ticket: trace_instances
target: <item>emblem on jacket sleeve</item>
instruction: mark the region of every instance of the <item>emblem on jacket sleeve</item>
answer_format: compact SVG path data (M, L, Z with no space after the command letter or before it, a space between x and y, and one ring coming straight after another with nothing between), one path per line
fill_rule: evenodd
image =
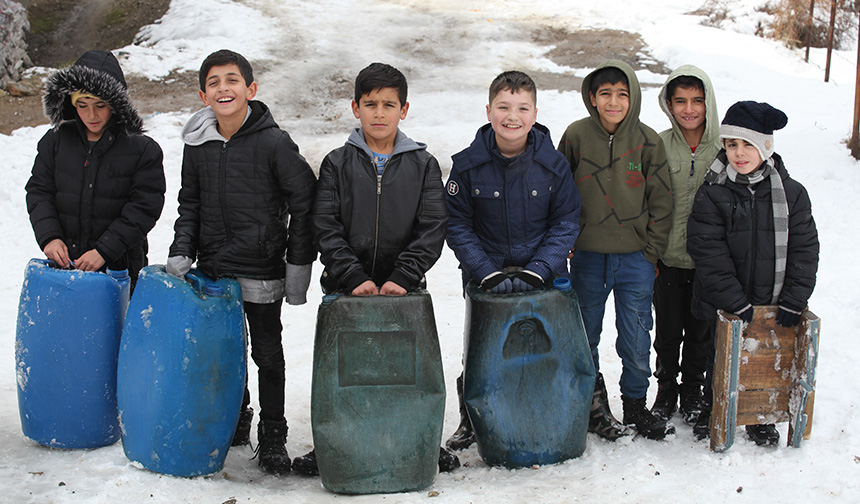
M457 182L453 180L449 180L447 184L447 190L448 194L452 196L456 196L459 192L459 186Z

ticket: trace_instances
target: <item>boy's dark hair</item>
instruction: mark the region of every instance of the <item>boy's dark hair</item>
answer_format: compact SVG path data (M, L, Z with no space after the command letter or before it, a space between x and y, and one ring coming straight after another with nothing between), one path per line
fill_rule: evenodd
M589 86L589 92L591 95L595 95L600 87L606 84L614 85L620 82L629 87L629 82L625 73L620 68L609 66L600 69L593 74Z
M401 108L406 104L408 87L405 76L398 70L390 65L378 62L374 62L359 72L357 78L356 76L354 94L355 102L359 103L362 96L383 88L393 88L398 90L398 96Z
M675 92L678 88L698 90L704 92L705 91L703 82L698 77L687 75L681 75L671 80L666 87L666 98L670 99L674 96Z
M254 82L253 71L251 66L247 59L239 53L226 49L222 49L209 54L202 63L198 74L200 87L201 91L205 91L205 85L208 73L212 67L233 64L237 65L245 81L246 86L250 86Z
M536 84L530 76L520 71L507 71L498 75L491 84L489 90L489 104L492 104L493 100L501 91L508 90L512 93L516 93L521 90L530 93L536 106Z

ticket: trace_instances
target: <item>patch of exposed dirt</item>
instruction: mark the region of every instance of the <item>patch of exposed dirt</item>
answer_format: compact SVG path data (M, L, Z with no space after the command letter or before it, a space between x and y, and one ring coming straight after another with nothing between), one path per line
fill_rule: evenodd
M635 70L646 69L658 74L668 74L672 71L648 54L644 42L638 34L624 31L607 29L570 32L556 28L545 27L535 30L533 37L534 42L555 47L544 55L560 66L572 68L594 68L607 59L618 59L631 65ZM534 79L539 89L555 89L563 91L580 91L582 82L582 78L564 74L545 72L531 72L530 76Z
M32 28L28 41L30 57L37 66L56 68L70 64L87 49L115 49L132 43L140 28L159 19L169 7L169 0L27 0L20 2L27 8ZM560 66L571 68L593 68L609 57L629 62L634 69L646 68L661 75L670 73L666 67L649 56L642 40L637 34L615 30L585 30L573 32L549 27L540 27L533 30L532 41L551 48L545 55ZM143 76L126 74L132 100L143 117L154 113L198 108L201 104L196 92L198 87L196 72L172 73L162 80L152 81ZM36 75L18 85L31 95L19 96L0 93L0 133L8 134L21 127L47 123L42 110L40 91L42 76ZM581 79L570 73L530 72L540 90L580 91ZM352 95L352 80L332 74L326 90L333 101ZM318 107L321 97L315 97L313 104ZM261 66L257 73L264 73L268 68Z
M20 2L26 7L32 30L27 39L29 56L36 66L58 68L71 64L85 51L91 49L113 50L131 44L140 29L162 17L169 6L169 0L33 0ZM199 99L194 91L199 89L195 72L173 73L159 81L151 81L145 77L131 74L126 75L132 101L142 115L198 107ZM7 135L18 128L46 123L41 101L41 80L46 75L33 75L9 88L19 88L21 96L0 92L0 133Z

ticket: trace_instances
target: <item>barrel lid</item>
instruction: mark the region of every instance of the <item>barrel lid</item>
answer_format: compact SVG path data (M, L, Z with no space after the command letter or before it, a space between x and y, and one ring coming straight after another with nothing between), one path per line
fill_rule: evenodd
M571 283L569 279L565 278L556 278L553 282L553 287L559 290L566 291L571 289Z

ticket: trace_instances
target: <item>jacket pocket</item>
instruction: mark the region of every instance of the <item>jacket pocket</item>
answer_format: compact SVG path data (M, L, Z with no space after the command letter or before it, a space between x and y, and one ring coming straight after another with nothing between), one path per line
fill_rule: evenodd
M496 185L474 184L471 189L471 196L474 200L475 212L475 218L486 219L494 221L501 221L503 218L503 206L504 196L502 186Z
M547 182L542 184L533 184L528 187L527 200L528 216L530 221L535 223L547 221L550 214L550 208L553 186Z

